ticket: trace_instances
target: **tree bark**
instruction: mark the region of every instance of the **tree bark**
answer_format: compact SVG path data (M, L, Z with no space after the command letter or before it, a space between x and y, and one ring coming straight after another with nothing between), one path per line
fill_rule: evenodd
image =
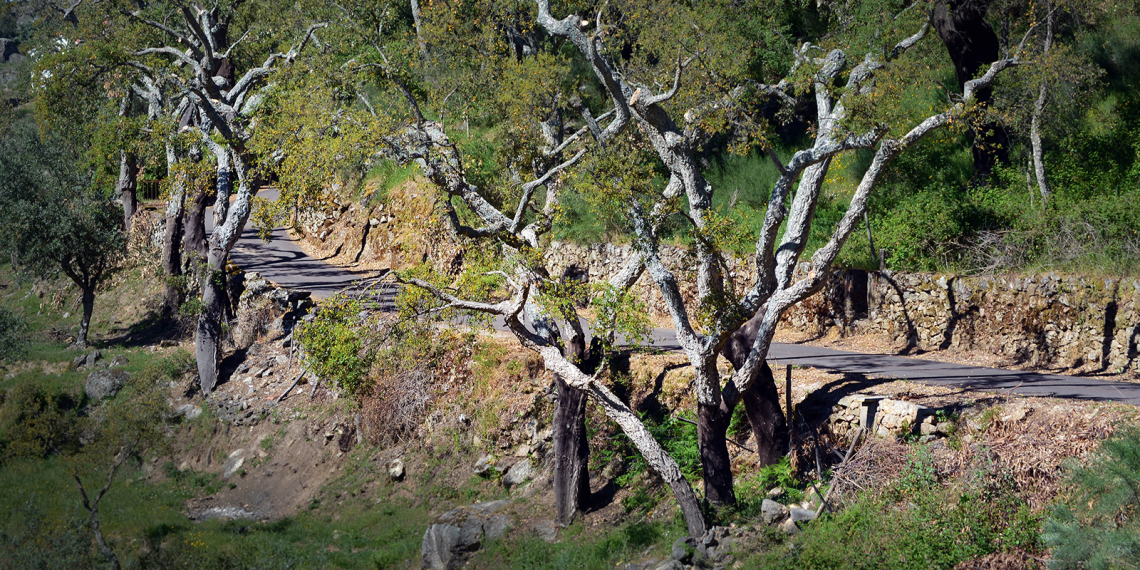
M427 51L426 44L423 39L419 4L418 0L410 0L410 6L417 38L417 43L422 56L426 58L427 56Z
M246 157L235 152L229 156L239 183L239 188L235 200L228 209L223 224L215 227L207 241L208 251L206 268L201 280L202 310L198 317L196 332L196 361L201 389L207 394L213 390L219 380L219 365L221 357L222 324L225 320L227 299L225 265L230 251L240 236L250 215L252 198L258 190L257 185L252 185Z
M935 7L932 18L933 25L943 42L954 65L960 89L964 89L966 82L974 79L982 68L1000 59L1000 43L997 35L985 19L991 0L941 0ZM997 163L1008 164L1009 135L997 122L989 122L969 134L974 162L974 183L985 183ZM987 85L975 91L975 99L980 106L987 106L992 98L992 87Z
M183 249L195 275L201 280L201 267L205 262L209 252L207 244L205 225L205 218L208 205L208 190L204 186L194 198L190 206L186 211L183 244Z
M129 232L131 228L132 219L137 209L137 159L133 153L121 151L120 171L116 186L116 191L121 197L123 206L124 224L125 230Z
M757 455L762 466L770 465L779 461L787 452L789 445L789 435L788 424L780 406L779 397L772 371L765 360L761 366L759 376L750 389L743 392L741 399L755 439ZM738 370L743 366L759 331L766 309L762 308L758 313L733 333L723 347L721 352L733 365Z
M1031 140L1034 170L1042 200L1043 205L1047 204L1051 197L1051 190L1048 183L1044 162L1043 144L1040 129L1041 119L1045 109L1048 93L1048 85L1047 81L1042 81L1039 87L1039 91L1032 118L1030 136ZM1047 30L1043 53L1048 55L1051 47L1053 32L1053 12L1051 8L1051 2L1046 2L1045 8L1047 12Z
M555 456L554 463L554 488L556 504L557 522L562 527L568 526L589 498L590 492L588 467L589 453L585 420L587 405L587 397L586 393L567 384L560 375L554 374L558 397L554 415L553 435Z
M226 251L215 244L211 244L205 270L201 276L202 310L198 317L196 332L196 362L202 389L206 395L213 391L218 379L218 370L221 354L221 325L225 317L225 292L222 284L225 278L224 269Z
M172 172L177 162L172 149L167 147L167 175L172 178L172 186L169 193L165 216L165 228L162 257L162 264L165 282L163 316L168 319L176 315L183 301L183 289L178 281L182 274L181 251L183 228L184 204L184 182L181 178L182 174Z
M587 392L594 397L609 417L614 420L642 454L650 468L657 472L670 488L682 511L690 536L699 537L705 534L707 526L696 495L676 463L654 438L637 416L625 403L597 380L583 372L563 356L559 348L549 346L539 349L547 369L560 376L571 386Z
M766 362L762 366L760 376L749 391L742 394L742 402L754 436L759 465L766 466L779 462L789 450L789 431L787 422L779 401L779 395L771 369Z
M81 300L83 311L76 342L75 344L80 347L88 347L88 335L95 297L95 293L93 288L82 289Z
M164 240L162 263L165 278L164 299L164 313L166 317L172 317L179 309L183 301L182 288L178 282L178 278L182 276L181 249L181 238L183 231L183 212L171 213L168 207ZM177 199L172 196L172 200Z
M727 432L733 411L724 406L722 399L722 404L716 407L698 403L698 443L705 489L705 497L709 504L718 507L734 505L736 501L733 486L733 478L731 470L731 459L727 446Z

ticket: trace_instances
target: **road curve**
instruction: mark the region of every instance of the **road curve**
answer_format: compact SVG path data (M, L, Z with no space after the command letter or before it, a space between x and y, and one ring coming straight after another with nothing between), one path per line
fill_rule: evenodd
M773 343L768 358L781 363L883 379L904 379L964 389L990 391L1000 390L1027 396L1046 396L1140 405L1140 384L1110 381L1096 378L1046 374L981 367L888 355L857 353L799 344ZM263 242L253 228L246 228L231 254L231 260L245 271L255 271L281 286L311 291L316 299L326 298L349 287L358 279L368 277L372 273L355 273L308 256L288 236L284 228L274 229L270 243ZM650 346L663 350L681 350L674 331L670 329L654 329L649 337ZM272 200L277 198L277 190L268 189L259 193L261 197ZM207 214L207 232L212 231L212 212Z

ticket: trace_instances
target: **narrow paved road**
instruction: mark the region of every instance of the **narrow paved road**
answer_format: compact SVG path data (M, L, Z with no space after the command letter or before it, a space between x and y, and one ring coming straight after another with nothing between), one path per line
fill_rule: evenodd
M278 228L272 231L270 243L263 242L253 225L248 223L229 258L246 272L257 272L281 286L311 291L315 299L325 299L352 285L354 281L370 276L373 272L355 273L308 256L299 246L290 239L285 228ZM261 191L258 196L268 200L277 200L278 191L272 188ZM206 235L213 231L213 214L211 209L206 216Z
M806 345L773 343L768 357L782 364L791 364L842 373L860 374L870 378L903 379L967 389L992 391L1001 390L1028 396L1048 396L1099 401L1113 401L1140 406L1140 384L1110 381L1094 378L1044 374L981 367L887 355L862 354ZM267 278L283 286L311 291L316 299L326 298L348 287L367 274L358 274L307 256L288 236L284 228L274 230L271 243L262 242L253 228L247 228L231 254L231 259L246 271L257 271ZM672 329L654 329L649 339L652 347L665 350L679 350L680 346ZM266 190L259 195L270 200L277 198L276 190ZM207 231L212 231L212 212L207 217Z

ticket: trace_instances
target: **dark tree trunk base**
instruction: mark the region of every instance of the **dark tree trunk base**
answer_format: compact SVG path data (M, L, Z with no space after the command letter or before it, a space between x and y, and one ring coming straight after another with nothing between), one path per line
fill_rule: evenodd
M196 349L195 354L200 383L203 393L210 394L219 381L219 366L221 359L221 332L225 311L224 307L225 295L221 284L224 279L224 261L227 255L218 248L211 248L207 267L201 280L202 301L203 307L198 319L196 331Z
M734 505L736 500L733 488L733 479L731 469L731 460L727 445L727 432L733 411L723 406L709 406L698 404L698 443L704 479L705 497L709 504L717 507Z
M587 397L586 393L565 383L560 376L555 375L558 397L554 418L553 434L555 459L553 483L556 503L557 521L560 526L568 526L588 500L590 493L588 467L589 453L585 420L587 405Z
M162 263L165 280L163 314L166 319L172 318L177 314L182 302L182 289L177 279L182 276L181 257L181 245L183 230L183 215L179 214L166 217Z
M778 462L789 450L789 434L788 425L780 405L780 399L771 369L765 361L761 371L761 375L751 389L741 397L754 436L758 458L761 466L767 466Z

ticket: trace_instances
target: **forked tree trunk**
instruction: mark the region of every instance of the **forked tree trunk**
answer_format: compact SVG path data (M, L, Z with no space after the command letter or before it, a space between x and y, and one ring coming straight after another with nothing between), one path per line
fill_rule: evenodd
M556 504L557 521L560 526L568 526L589 498L590 492L588 467L589 453L585 420L587 405L587 397L586 393L567 384L560 375L554 374L558 396L554 415L553 436L555 457L554 462L554 488Z
M777 462L787 453L789 446L789 435L788 424L780 405L779 396L771 369L765 360L761 366L760 375L750 389L741 395L741 399L754 436L758 458L762 466L770 465ZM732 363L735 369L739 369L743 366L758 332L766 310L762 308L756 315L734 332L722 349L721 354Z
M588 473L589 447L586 427L587 393L569 384L561 376L554 374L558 395L553 426L555 459L553 484L555 494L557 523L564 527L569 525L587 502L591 492ZM568 359L581 365L587 358L584 331L576 320L577 314L563 315L566 320L561 334Z
M605 412L622 430L642 455L651 469L658 473L671 490L682 511L690 536L699 537L705 534L707 526L696 495L675 461L654 438L637 416L624 402L603 385L566 359L558 348L548 346L540 349L547 369L556 375L560 375L568 385L589 393L602 407Z
M257 187L248 184L248 166L243 156L230 155L234 169L219 170L217 175L226 179L219 183L231 184L231 173L236 174L239 181L239 189L236 200L227 208L223 223L215 227L207 240L208 252L205 270L200 281L202 296L202 310L198 317L196 332L196 361L200 385L204 393L209 394L219 381L219 365L221 357L222 325L225 320L227 302L225 265L230 251L240 236L250 214L250 200L257 191Z
M83 309L80 325L75 344L80 347L84 347L88 346L88 335L95 297L93 288L82 289L81 301Z
M129 232L131 228L132 219L137 209L137 178L138 170L136 157L132 152L121 151L120 171L116 186L117 192L120 196L123 204L124 224L125 230Z

